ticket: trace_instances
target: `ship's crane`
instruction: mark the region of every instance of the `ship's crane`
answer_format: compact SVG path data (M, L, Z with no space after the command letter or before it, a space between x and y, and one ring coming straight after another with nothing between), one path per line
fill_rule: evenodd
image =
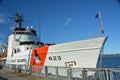
M6 47L3 45L2 44L3 53L7 53L7 47Z

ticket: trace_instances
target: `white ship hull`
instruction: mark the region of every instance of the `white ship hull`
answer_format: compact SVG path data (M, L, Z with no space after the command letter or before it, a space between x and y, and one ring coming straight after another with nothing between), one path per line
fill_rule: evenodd
M99 56L106 40L106 37L102 37L100 38L96 38L85 40L73 42L71 42L60 44L50 46L46 46L39 48L35 48L31 50L27 50L23 52L20 52L15 54L11 57L7 58L7 64L24 65L40 66L43 67L43 66L64 67L86 68L96 68L98 62ZM60 69L59 74L63 76L67 76L67 72L66 69ZM55 74L55 69L51 68L48 69L48 70L50 74ZM80 77L78 76L82 73L78 72L75 72L73 76L76 77ZM44 68L40 69L39 68L39 72L44 73ZM36 72L36 69L33 68L32 71L35 72ZM28 69L29 71L29 68Z
M96 67L100 53L103 47L104 43L104 41L107 39L104 37L102 38L97 38L86 40L79 41L67 43L50 46L48 49L48 52L46 57L44 65L47 66L67 66L74 67L89 68L96 68ZM75 62L75 65L69 65L69 62Z

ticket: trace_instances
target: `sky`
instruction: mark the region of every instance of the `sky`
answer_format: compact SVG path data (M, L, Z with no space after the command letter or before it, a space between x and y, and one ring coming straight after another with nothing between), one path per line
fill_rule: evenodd
M105 45L104 54L113 54L120 53L120 35L119 37L120 29L120 2L119 4L117 0L0 0L0 45L8 43L7 42L8 37L12 32L14 28L13 21L13 19L8 17L10 16L14 16L14 15L16 12L17 11L23 15L24 19L23 23L23 27L25 27L29 26L29 27L33 26L33 27L37 32L38 36L40 36L40 40L43 42L48 43L54 43L58 44L63 43L88 39L100 36L99 30L101 29L100 23L98 18L96 19L95 17L99 10L101 12L104 28L104 33L108 38Z

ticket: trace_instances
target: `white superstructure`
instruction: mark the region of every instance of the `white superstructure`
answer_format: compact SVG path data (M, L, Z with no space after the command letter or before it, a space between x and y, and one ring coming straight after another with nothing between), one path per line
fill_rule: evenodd
M16 23L15 26L13 33L8 37L8 44L7 59L7 64L12 64L10 62L10 58L11 58L16 55L20 55L19 56L22 54L23 55L26 54L24 52L31 50L31 49L39 47L40 45L39 39L37 35L35 30L31 27L27 27L23 28L22 26L22 22L23 20L21 15L17 13L16 16L15 20L13 21ZM17 53L22 53L20 54L19 54ZM28 56L27 54L26 56ZM14 60L13 61L14 63Z

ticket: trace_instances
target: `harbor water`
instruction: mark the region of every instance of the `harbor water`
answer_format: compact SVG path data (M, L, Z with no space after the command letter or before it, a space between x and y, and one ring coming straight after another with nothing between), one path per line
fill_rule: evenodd
M120 55L106 55L108 56L103 56L103 66L102 64L103 68L120 68Z

